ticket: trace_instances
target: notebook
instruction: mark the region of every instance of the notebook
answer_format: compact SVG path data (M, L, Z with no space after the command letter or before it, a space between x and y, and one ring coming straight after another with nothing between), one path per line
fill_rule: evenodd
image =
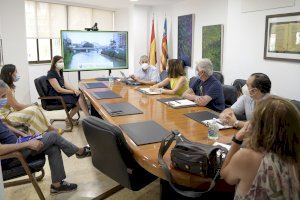
M100 82L92 82L90 83L85 83L85 85L87 89L102 88L107 88L107 87L104 83Z
M186 99L182 99L180 100L174 100L165 102L165 104L166 104L173 108L178 108L193 107L198 105L194 102Z
M110 90L107 91L97 92L92 93L93 96L98 99L108 99L121 98L121 96L117 94Z
M125 124L120 125L120 128L133 140L136 145L143 145L148 144L161 142L163 138L170 134L170 132L166 130L160 125L153 121L143 121L145 122L141 122Z
M123 116L127 115L142 114L143 112L131 104L127 102L124 102L120 103L103 103L101 104L104 109L111 115L109 116Z
M139 88L139 91L145 94L156 95L162 94L162 90L161 89L157 89L153 91L150 91L150 88Z
M223 129L233 128L231 127L233 126L229 126L222 123L218 118L219 118L218 115L215 114L208 111L204 111L200 112L197 112L184 114L188 117L194 120L207 126L211 123L212 123L214 118L215 118L218 126L220 130Z

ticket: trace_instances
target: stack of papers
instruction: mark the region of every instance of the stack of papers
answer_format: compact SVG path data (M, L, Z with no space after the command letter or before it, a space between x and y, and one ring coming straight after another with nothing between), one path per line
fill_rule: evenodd
M219 128L219 130L224 129L234 128L232 126L223 124L220 120L221 119L215 119ZM201 122L207 126L208 126L211 122L212 124L214 119L209 119L211 120L205 120Z
M150 88L140 88L139 90L143 93L154 95L158 95L163 93L162 92L160 89L155 89L157 90L150 91Z
M174 108L187 107L195 106L198 105L194 102L186 99L181 99L183 100L177 100L165 102L168 105Z

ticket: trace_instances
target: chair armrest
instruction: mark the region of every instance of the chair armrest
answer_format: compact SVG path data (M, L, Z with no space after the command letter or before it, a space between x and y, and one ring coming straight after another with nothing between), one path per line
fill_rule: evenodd
M21 152L17 151L9 153L8 154L0 155L0 160L14 158L16 158L20 160L20 159L24 159L23 154L22 156Z
M39 97L39 99L44 100L60 100L64 108L64 109L68 109L67 108L66 104L62 96L45 96L43 97Z

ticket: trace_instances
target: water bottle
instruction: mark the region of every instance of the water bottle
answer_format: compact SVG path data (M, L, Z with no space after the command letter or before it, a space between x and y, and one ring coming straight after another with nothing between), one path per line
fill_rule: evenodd
M217 122L215 118L214 117L212 123L209 123L208 130L208 138L210 139L217 140L219 136L218 137L219 128Z
M109 85L113 85L114 81L113 77L111 76L109 76Z

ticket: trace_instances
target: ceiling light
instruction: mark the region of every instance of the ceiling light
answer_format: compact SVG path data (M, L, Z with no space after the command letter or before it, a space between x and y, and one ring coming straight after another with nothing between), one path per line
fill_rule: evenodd
M136 2L140 0L138 0L129 0L132 2Z

